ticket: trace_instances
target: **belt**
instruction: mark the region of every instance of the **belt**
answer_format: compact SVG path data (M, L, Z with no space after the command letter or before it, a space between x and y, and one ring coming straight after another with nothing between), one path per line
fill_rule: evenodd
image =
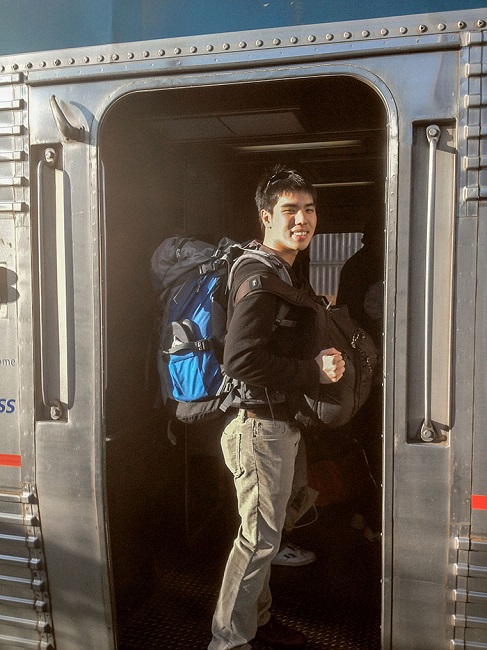
M244 408L242 409L248 418L254 418L266 420L293 421L295 415L291 415L285 405L280 404L272 407L272 410L269 406L255 407L251 409Z

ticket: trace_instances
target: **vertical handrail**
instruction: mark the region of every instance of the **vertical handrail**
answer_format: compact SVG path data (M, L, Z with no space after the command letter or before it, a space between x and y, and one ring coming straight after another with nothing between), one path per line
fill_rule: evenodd
M46 298L44 291L45 280L43 267L45 256L44 246L45 242L44 221L45 217L44 212L44 171L47 169L55 169L57 154L53 148L47 147L44 152L44 158L40 160L37 166L37 185L38 219L37 237L38 251L38 290L40 310L39 325L39 332L40 346L39 350L40 360L40 380L41 396L44 406L48 408L51 420L58 420L64 417L65 409L61 401L61 396L51 397L48 393L48 380L46 376L47 363L45 346L47 334L44 325L44 311L46 308L45 302ZM55 255L57 260L58 254L56 250Z
M424 322L424 419L420 431L420 438L425 442L432 442L438 438L436 428L432 421L431 414L432 350L432 322L433 288L434 248L434 232L436 188L436 153L441 131L437 125L433 124L426 127L426 135L429 145L427 204L425 260Z
M44 320L42 316L42 310L44 302L43 287L44 282L43 275L43 266L42 262L44 255L43 214L43 171L45 167L53 167L56 156L55 150L47 149L44 153L44 159L40 160L37 166L37 192L38 214L37 242L38 244L38 289L39 303L41 311L39 322L40 377L41 395L42 401L45 406L49 407L46 389L45 369L44 330Z

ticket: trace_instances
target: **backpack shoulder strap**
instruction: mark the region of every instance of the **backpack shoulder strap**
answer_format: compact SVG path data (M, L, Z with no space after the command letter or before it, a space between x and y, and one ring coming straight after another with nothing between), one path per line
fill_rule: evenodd
M271 273L261 273L252 275L243 281L235 294L234 303L236 305L238 301L251 293L262 292L271 293L281 298L279 302L279 308L274 323L274 330L278 327L296 327L297 321L285 319L290 309L290 304L312 309L318 312L318 304L306 292L284 283L278 276Z
M264 292L271 293L278 296L287 302L299 307L311 308L314 311L318 311L320 305L311 296L301 289L295 287L291 284L284 283L278 276L271 273L263 273L253 274L244 280L239 287L235 295L235 304L244 297L252 292Z
M234 297L234 305L250 293L261 292L271 293L283 299L280 301L278 313L276 317L274 327L281 326L295 327L296 322L285 319L291 304L301 307L310 307L317 311L317 305L311 296L304 291L293 286L291 277L285 265L275 256L264 251L252 249L246 249L234 263L230 271L228 281L228 289L233 285L236 269L248 263L252 269L247 277L239 284ZM252 260L260 262L265 267L259 272L255 272L255 264L251 265Z
M278 277L270 274L254 274L243 281L240 285L234 297L234 306L243 298L249 294L255 292L268 292L278 295L276 291L271 290L273 285L278 283L282 284ZM280 300L279 309L274 323L274 327L281 326L293 327L296 323L285 318L290 308L288 303ZM263 288L263 279L266 286L268 288Z
M249 265L253 262L258 262L288 285L292 285L292 281L290 275L285 266L277 257L264 251L250 248L246 248L242 254L233 262L228 278L227 286L229 290L234 282L235 272L242 266ZM249 276L256 272L251 271Z

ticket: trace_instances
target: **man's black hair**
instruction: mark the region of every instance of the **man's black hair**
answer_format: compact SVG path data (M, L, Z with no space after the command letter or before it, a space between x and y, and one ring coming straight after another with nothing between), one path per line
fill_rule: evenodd
M257 187L255 198L256 203L259 214L259 219L262 226L261 210L266 210L272 213L274 207L279 199L284 193L289 192L303 191L311 195L311 196L316 203L317 193L315 187L295 170L290 168L283 164L277 164L272 170L265 173L262 177Z

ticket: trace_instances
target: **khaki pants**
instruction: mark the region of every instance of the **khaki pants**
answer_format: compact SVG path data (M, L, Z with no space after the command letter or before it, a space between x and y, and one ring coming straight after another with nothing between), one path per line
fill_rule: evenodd
M271 561L278 552L291 494L296 494L301 503L290 515L289 525L304 513L304 504L309 508L309 499L303 497L306 463L304 454L304 465L300 464L301 471L297 473L298 483L293 493L296 463L301 435L297 427L289 422L247 418L245 410L241 410L238 415L224 430L221 443L226 465L233 474L241 523L228 559L212 624L213 637L207 650L228 650L234 648L248 650L258 627L269 621L271 600L269 585Z

